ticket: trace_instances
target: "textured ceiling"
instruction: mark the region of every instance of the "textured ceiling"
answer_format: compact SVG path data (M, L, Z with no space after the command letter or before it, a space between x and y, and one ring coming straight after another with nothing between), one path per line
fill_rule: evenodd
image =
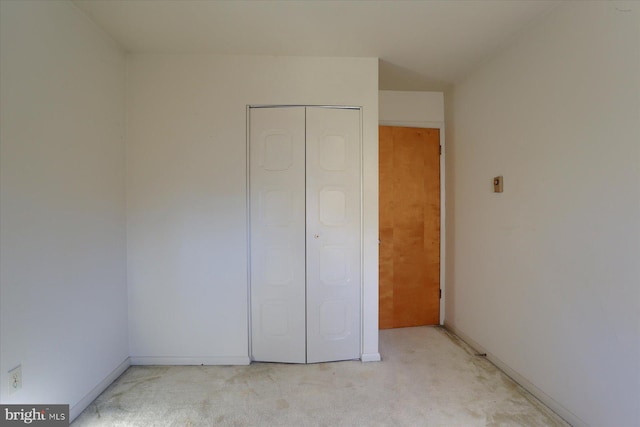
M135 53L199 53L269 55L378 57L380 61L380 89L415 90L437 90L459 80L489 55L507 44L524 28L557 5L559 1L525 0L364 1L292 0L282 1L158 0L74 0L75 4L119 43L125 50Z

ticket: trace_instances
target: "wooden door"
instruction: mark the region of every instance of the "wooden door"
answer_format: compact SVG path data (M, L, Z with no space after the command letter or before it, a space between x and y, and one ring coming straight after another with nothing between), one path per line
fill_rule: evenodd
M380 200L379 225L380 244L379 267L379 324L381 329L439 324L440 292L440 138L438 129L379 126L379 196Z

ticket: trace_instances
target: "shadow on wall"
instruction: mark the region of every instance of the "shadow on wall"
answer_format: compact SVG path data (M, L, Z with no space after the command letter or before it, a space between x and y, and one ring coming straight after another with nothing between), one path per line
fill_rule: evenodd
M450 87L449 83L443 81L432 79L415 71L400 66L381 59L379 62L379 90L421 91L444 91Z

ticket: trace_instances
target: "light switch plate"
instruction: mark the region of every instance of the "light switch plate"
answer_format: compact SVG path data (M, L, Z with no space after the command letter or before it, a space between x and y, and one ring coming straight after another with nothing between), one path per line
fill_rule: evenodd
M493 178L494 193L502 193L503 191L503 176L497 176Z

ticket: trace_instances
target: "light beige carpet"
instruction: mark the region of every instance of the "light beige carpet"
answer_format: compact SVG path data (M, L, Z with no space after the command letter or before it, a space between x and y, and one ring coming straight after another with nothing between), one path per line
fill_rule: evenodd
M179 366L131 367L86 409L73 423L73 427L96 426L435 426L444 427L493 426L568 426L563 421L482 357L475 356L471 349L440 327L419 327L380 331L380 348L383 361L376 363L353 361L307 365L295 365L256 363L249 366Z

